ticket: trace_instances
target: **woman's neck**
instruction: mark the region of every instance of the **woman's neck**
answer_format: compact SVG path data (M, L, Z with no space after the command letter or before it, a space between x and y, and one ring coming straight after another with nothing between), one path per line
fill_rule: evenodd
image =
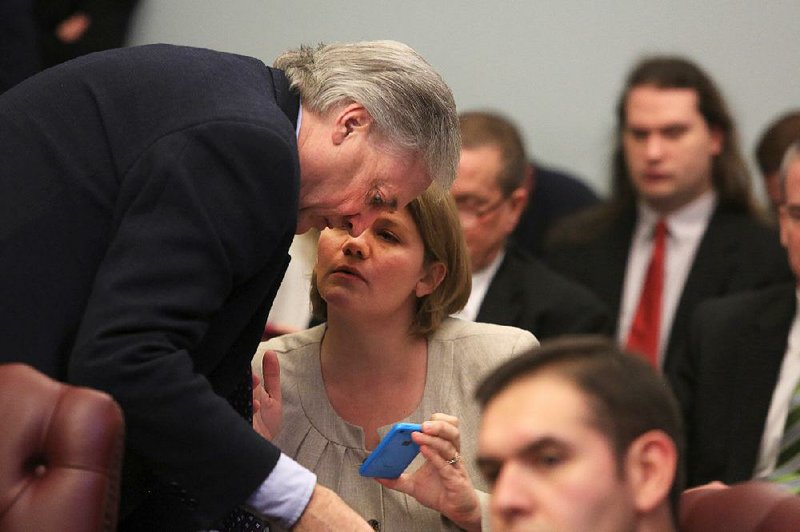
M408 320L388 320L381 323L359 319L348 320L330 316L322 343L320 355L322 373L327 395L332 406L343 419L364 429L367 448L372 448L377 442L377 428L403 419L415 410L423 395L427 372L427 343L426 338L409 333Z

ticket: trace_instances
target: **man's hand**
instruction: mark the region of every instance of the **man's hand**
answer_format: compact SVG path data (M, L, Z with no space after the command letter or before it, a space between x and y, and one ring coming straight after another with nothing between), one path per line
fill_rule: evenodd
M342 499L332 491L318 484L313 491L311 498L306 508L298 521L291 530L301 532L353 531L374 532L371 526L359 515L342 501Z

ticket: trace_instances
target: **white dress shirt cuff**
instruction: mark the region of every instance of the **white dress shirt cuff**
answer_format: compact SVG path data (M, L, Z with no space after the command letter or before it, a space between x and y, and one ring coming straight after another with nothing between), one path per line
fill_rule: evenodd
M268 519L277 520L284 528L289 528L295 524L305 509L309 502L316 483L316 475L282 453L271 473L261 485L248 499L245 504L247 509Z

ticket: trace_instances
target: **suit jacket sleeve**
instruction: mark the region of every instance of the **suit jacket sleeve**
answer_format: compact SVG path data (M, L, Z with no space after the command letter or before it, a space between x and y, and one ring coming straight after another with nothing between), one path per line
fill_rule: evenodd
M267 476L280 456L277 448L260 438L214 389L206 376L233 362L230 357L241 357L246 369L258 341L255 336L247 353L207 352L209 330L223 310L247 295L240 292L254 280L264 279L254 286L268 286L279 281L296 220L298 170L294 140L262 123L239 121L210 121L166 135L155 142L125 174L119 190L112 240L97 273L70 360L69 380L110 392L121 404L126 414L128 452L140 458L162 482L182 487L196 502L196 516L199 523L210 523L247 498ZM265 293L252 294L254 305L243 305L244 312L227 314L223 327L237 337L262 316L266 320Z

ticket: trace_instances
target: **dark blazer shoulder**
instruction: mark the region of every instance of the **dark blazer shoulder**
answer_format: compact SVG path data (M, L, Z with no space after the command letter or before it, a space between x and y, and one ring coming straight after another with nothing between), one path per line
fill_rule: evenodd
M515 326L529 330L540 339L571 333L586 333L611 334L611 320L609 312L605 305L587 289L552 270L545 264L516 245L509 244L503 261L491 282L478 315L478 320Z
M671 381L686 420L688 477L690 486L715 480L734 482L750 479L755 466L764 425L786 348L788 334L795 312L796 300L794 284L789 283L704 300L694 311L686 345L676 352L676 372Z

